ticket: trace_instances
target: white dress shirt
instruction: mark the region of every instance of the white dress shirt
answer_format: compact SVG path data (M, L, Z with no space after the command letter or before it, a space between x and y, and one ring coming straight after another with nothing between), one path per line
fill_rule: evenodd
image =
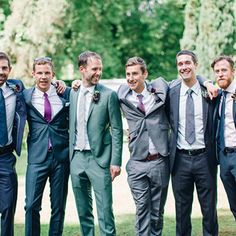
M141 94L143 95L143 99L142 101L144 105L146 115L147 114L148 114L153 106L154 106L155 102L155 95L151 94L147 89L145 83L145 87ZM139 95L139 94L132 90L132 93L129 93L127 96L127 100L133 104L136 108L139 104L139 101L137 95ZM149 145L148 149L150 154L156 154L157 152L157 151L150 137L149 138Z
M236 147L236 132L235 125L233 117L233 102L236 102L232 97L232 95L236 93L236 82L234 79L226 90L228 92L226 97L225 112L225 130L224 128L225 146L228 147Z
M185 134L186 112L186 103L188 95L187 92L189 88L183 81L181 84L180 94L179 109L179 116L178 129L177 148L180 149L190 150L197 149L205 148L204 137L203 118L202 101L202 97L200 85L198 81L190 88L193 90L192 95L193 100L194 104L195 129L195 140L193 144L191 146L185 139Z
M77 104L81 103L80 102L80 98L84 93L86 89L88 92L85 96L85 128L86 126L85 133L85 146L84 150L88 150L92 149L90 147L87 130L87 124L89 111L92 99L94 92L95 86L88 87L86 88L82 85L81 85L79 94ZM79 110L80 108L78 104L77 107L77 114L76 135L76 139L75 150L79 150L77 143L78 141L78 135L77 130L79 130L78 125L79 125L78 122Z
M5 98L6 116L7 125L8 135L8 141L6 145L8 145L12 143L12 132L14 119L16 104L16 95L7 85L6 87L6 83L4 83L1 87L3 92L4 100Z
M52 116L52 120L56 114L63 108L63 104L56 91L56 89L52 84L49 89L46 93L48 94L48 98L51 105ZM44 92L43 92L36 87L35 88L35 89L32 96L32 104L40 113L44 118Z

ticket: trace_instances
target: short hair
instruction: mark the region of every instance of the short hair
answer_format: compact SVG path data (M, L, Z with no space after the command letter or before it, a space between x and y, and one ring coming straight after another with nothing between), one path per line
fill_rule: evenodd
M89 51L84 51L86 52L82 52L78 57L78 67L83 66L85 66L86 67L88 63L88 59L92 57L97 59L101 61L102 61L102 59L100 55L95 52Z
M52 61L53 60L49 57L39 57L34 59L33 67L33 71L35 71L36 65L43 65L48 64L51 68L54 73L54 67Z
M7 54L3 52L0 52L0 60L7 60L8 64L9 69L11 67L11 63L9 58Z
M176 64L177 62L177 58L181 55L187 55L191 56L192 59L195 65L196 63L197 65L198 61L196 54L192 51L188 50L183 50L179 51L176 55Z
M126 63L125 67L128 68L126 67L131 66L140 65L141 70L144 74L145 71L147 71L147 67L145 62L144 59L143 59L140 57L131 57L133 58L129 58Z
M212 69L214 69L215 64L219 62L220 61L225 60L229 62L227 63L229 63L231 68L234 69L234 62L232 57L230 56L225 55L221 55L215 59L211 64Z

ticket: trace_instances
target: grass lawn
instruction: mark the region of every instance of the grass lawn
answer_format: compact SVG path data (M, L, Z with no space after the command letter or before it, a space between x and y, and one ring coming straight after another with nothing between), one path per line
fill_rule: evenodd
M218 215L219 213L219 218L220 236L232 236L236 235L236 225L232 215L228 210L219 210ZM134 236L134 221L135 223L134 215L124 215L116 217L117 236ZM163 236L175 236L175 219L173 218L165 217L164 222L164 227ZM64 230L63 236L81 236L79 226L77 225L65 225ZM192 236L202 236L201 219L199 218L194 218L192 221L193 227ZM24 226L17 224L15 227L15 235L19 236L24 235ZM41 236L48 236L48 225L41 225ZM96 225L96 235L99 235L98 227Z

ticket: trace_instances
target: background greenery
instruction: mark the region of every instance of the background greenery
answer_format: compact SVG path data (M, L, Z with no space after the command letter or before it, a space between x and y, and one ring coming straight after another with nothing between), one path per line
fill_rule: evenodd
M124 77L124 64L128 58L137 55L142 57L147 61L149 72L149 80L161 75L169 81L176 77L175 55L182 48L194 50L198 55L200 63L199 72L206 76L211 76L210 63L218 55L224 53L236 56L236 0L174 0L125 0L121 1L103 0L52 0L48 1L42 0L0 0L0 49L8 53L12 59L14 66L13 75L22 78L27 85L32 84L30 77L33 59L40 56L47 55L52 57L56 65L57 79L73 79L79 77L76 68L76 58L83 50L94 50L102 55L104 64L104 79Z

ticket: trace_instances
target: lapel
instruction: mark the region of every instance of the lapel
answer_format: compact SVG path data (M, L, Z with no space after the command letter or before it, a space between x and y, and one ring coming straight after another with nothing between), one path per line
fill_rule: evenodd
M179 107L180 97L180 93L181 83L178 84L178 85L173 88L174 89L170 91L170 105L172 109L171 109L173 113L173 120L172 122L174 126L173 127L175 131L176 135L177 135L178 128L179 116Z
M87 119L88 121L90 117L95 105L95 102L93 100L93 95L92 96L92 101L91 101L89 110L88 115L88 119ZM102 90L102 86L101 88L100 84L96 84L94 90L93 94L94 92L97 91L98 91L100 95L101 95ZM96 102L99 103L99 102L100 101ZM100 97L101 100L101 96Z
M34 109L34 111L38 116L40 118L46 122L44 118L40 112L32 105L32 96L35 89L35 87L30 87L32 88L27 89L24 94L25 94L25 102L33 111Z
M233 116L235 127L236 129L236 99L235 101L236 97L235 99L234 95L231 96L233 96L232 100L233 99L232 105L233 107L232 108L233 112Z
M203 119L203 129L205 134L206 128L208 117L208 113L209 103L207 101L208 98L206 98L202 95L205 94L207 94L207 92L205 88L204 88L200 85L201 92L202 102Z

